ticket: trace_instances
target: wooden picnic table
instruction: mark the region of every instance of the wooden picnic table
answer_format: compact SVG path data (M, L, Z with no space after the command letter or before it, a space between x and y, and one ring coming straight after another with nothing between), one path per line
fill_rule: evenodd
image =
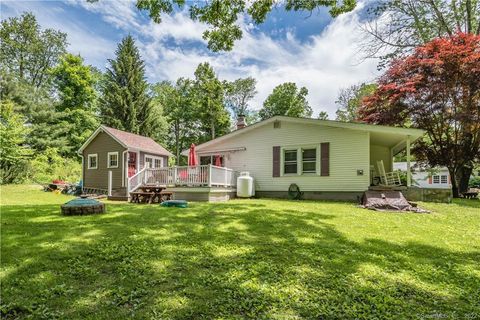
M463 194L464 198L469 199L476 199L478 196L478 192L466 192L464 193Z
M152 192L135 191L130 193L131 199L130 201L133 203L150 203L152 202L152 198L154 195L154 193Z
M170 200L171 198L172 192L165 192L166 186L142 186L136 191L130 193L132 203L149 203L149 204L157 202L160 203L166 200Z

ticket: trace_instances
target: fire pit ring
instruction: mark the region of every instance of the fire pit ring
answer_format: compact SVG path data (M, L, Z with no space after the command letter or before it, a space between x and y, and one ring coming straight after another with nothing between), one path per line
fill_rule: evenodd
M85 215L94 214L105 213L105 204L94 199L82 198L76 198L62 205L61 206L61 211L63 215Z

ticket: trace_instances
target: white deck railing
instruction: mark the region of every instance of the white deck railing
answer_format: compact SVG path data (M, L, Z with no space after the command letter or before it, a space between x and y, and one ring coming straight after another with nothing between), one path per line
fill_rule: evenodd
M145 183L146 170L148 169L144 168L128 179L127 187L128 193L129 193L136 190L138 188L143 184Z
M146 185L184 186L190 186L194 187L199 186L206 186L210 187L214 186L229 187L237 186L236 185L237 172L232 169L210 165L201 165L197 166L181 166L143 169L135 175L129 178L129 193L143 184Z

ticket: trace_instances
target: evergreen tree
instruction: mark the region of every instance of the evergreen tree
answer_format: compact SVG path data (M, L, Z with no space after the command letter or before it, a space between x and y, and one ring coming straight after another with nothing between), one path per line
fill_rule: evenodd
M11 74L0 71L0 98L2 102L8 100L14 103L15 112L22 114L25 119L26 123L31 129L26 139L26 143L33 149L38 152L42 152L49 148L56 148L63 154L68 152L67 130L60 121L63 113L55 111L55 103L51 97L51 92L44 87L35 87L18 78Z
M148 93L148 84L145 78L145 65L136 46L133 38L129 35L123 39L117 48L115 60L109 59L110 67L107 69L102 90L102 96L100 99L100 109L102 122L106 125L138 134L149 136L154 133L154 114L151 98Z

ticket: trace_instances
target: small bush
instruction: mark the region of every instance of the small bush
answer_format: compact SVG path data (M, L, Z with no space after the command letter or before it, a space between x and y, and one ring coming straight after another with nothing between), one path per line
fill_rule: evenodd
M81 163L75 159L67 158L62 157L55 148L49 148L44 152L35 156L29 163L29 177L31 181L42 183L50 182L57 179L69 182L78 182L81 177Z
M471 177L469 181L469 187L472 188L480 188L480 176L478 177Z

